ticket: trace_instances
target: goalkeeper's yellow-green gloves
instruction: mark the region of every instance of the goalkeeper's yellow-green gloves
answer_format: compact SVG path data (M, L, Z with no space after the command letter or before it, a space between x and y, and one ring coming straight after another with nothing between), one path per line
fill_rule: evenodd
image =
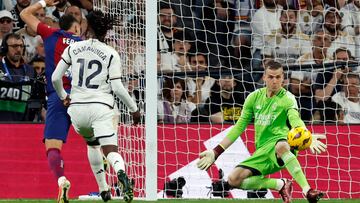
M326 151L327 147L326 144L325 144L318 139L326 139L326 135L322 134L312 134L312 142L310 146L310 150L312 154L316 154L315 153L319 154Z
M218 156L222 154L225 150L224 147L220 146L222 145L220 143L218 146L213 149L207 150L200 153L200 158L198 162L197 163L197 167L202 170L206 170L214 163Z

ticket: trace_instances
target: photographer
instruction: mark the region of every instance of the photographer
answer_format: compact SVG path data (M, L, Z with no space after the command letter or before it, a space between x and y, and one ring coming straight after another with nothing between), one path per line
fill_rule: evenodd
M348 67L341 67L343 68L338 68L331 71L326 71L322 73L317 74L316 82L313 88L315 93L315 104L318 112L315 112L315 115L319 115L321 117L314 120L319 120L327 122L336 122L335 115L335 110L336 106L334 102L332 102L330 98L336 93L341 91L342 76L350 71ZM340 48L335 51L334 56L334 62L341 61L347 62L353 60L354 60L349 50L345 48Z
M25 121L26 119L27 102L31 95L32 84L33 84L35 74L33 68L24 62L23 58L25 46L24 42L21 36L17 34L12 33L5 36L2 42L1 47L1 51L4 56L1 61L0 66L0 121Z

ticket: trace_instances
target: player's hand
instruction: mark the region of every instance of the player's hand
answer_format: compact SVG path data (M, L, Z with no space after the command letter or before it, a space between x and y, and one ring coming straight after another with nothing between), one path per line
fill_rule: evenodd
M327 147L323 142L319 141L319 139L326 139L326 136L323 134L312 134L312 142L310 146L311 153L314 154L316 153L319 154L326 151Z
M133 124L136 125L140 123L141 119L141 115L139 111L140 110L137 111L132 113L133 120Z
M207 170L215 161L215 152L211 149L212 150L207 150L200 153L200 159L197 163L197 167L202 170Z
M71 100L69 95L67 95L65 99L63 100L63 104L66 108L67 107L70 105Z
M59 0L43 0L47 3L45 4L50 7L53 6L57 5L59 2Z

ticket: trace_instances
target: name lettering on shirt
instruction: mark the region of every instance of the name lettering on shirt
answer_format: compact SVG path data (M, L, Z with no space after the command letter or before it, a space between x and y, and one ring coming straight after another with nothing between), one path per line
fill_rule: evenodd
M63 38L62 41L63 39L63 44L65 44L69 45L75 43L75 40L70 38Z
M85 51L89 51L95 54L100 57L103 61L105 61L107 57L104 52L94 47L86 46L81 46L83 47L76 48L72 51L74 55L76 55L80 53Z

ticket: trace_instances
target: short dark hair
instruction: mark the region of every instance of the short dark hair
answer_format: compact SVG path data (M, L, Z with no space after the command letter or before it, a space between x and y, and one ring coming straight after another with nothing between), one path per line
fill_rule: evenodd
M333 58L336 59L336 55L341 52L346 52L348 54L349 60L353 60L354 58L352 55L350 50L344 47L341 47L337 49L336 50L333 54Z
M290 5L285 5L281 11L281 15L285 12L291 11L294 12L297 17L298 15L298 11L294 6Z
M32 65L33 63L38 62L44 62L45 64L45 59L44 58L40 56L37 56L35 57L28 63Z
M91 11L86 17L88 24L88 25L90 29L98 40L100 41L104 41L106 35L108 30L110 30L114 27L113 26L117 24L117 22L113 16L109 14L104 14L102 11L98 10L93 10L95 11Z
M71 28L74 23L81 23L77 21L75 17L69 14L67 14L60 17L59 21L59 25L60 29L67 31Z
M345 78L355 78L359 80L360 82L360 77L358 73L354 73L350 72L346 74L345 73Z
M171 98L171 91L175 86L178 83L180 83L182 87L183 93L184 94L180 97L183 99L186 99L186 95L187 91L185 80L180 78L175 77L173 78L167 78L164 80L164 84L162 92L163 94L163 98L166 100L170 100Z
M171 4L167 2L161 1L160 0L159 6L159 10L164 9L172 9L174 11L175 10Z
M188 61L191 62L191 59L192 57L201 56L199 55L204 56L207 66L208 64L208 54L201 52L191 52L195 49L191 49L188 54Z
M264 70L266 71L267 69L274 70L283 69L283 67L279 62L272 60L268 60L270 61L266 61L264 64Z
M191 42L194 41L194 38L191 32L187 30L179 30L175 32L173 36L173 38L174 40L185 41Z

